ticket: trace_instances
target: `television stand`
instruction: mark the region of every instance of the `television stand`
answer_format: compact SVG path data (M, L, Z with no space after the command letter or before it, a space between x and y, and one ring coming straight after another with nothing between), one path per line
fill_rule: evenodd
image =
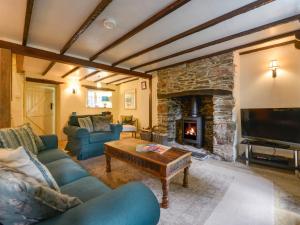
M295 170L295 174L297 175L299 171L298 156L298 151L300 151L300 148L293 146L285 144L281 144L267 141L257 140L245 139L241 141L241 143L247 145L246 148L245 155L246 163L247 167L251 162L255 163L267 165L287 169L291 169ZM284 157L277 156L258 153L254 153L253 150L253 146L257 146L274 148L285 149L283 150L293 151L293 160L290 160Z

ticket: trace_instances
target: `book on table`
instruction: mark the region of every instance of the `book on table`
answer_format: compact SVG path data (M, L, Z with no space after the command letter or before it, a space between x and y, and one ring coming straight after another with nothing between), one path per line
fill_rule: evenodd
M141 144L136 146L136 151L139 152L155 152L161 154L162 154L171 148L171 147L163 145L157 144Z

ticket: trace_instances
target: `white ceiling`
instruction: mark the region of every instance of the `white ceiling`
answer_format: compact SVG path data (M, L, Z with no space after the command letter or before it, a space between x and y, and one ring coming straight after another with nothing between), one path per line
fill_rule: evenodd
M176 10L127 40L99 56L95 61L110 64L151 46L202 23L250 3L255 0L228 0L224 1L216 0L192 0ZM65 54L87 59L103 48L117 39L175 0L150 0L146 1L136 0L113 0L103 12L80 37ZM99 3L101 0L35 0L34 5L28 39L28 46L36 47L58 52ZM257 27L262 25L295 15L300 13L300 0L278 0L228 20L209 28L127 61L119 65L121 67L130 68L152 60L233 34ZM143 72L216 52L294 30L300 29L300 23L296 21L259 32L173 58L137 69ZM0 0L0 39L18 43L22 43L22 38L26 7L26 0ZM36 75L41 74L46 69L50 62L29 57L25 57L24 64L24 69L28 72ZM45 79L59 78L74 66L57 63L47 74ZM103 25L103 19L111 18L115 20L117 24L116 28L112 30L105 29ZM95 70L82 68L69 76L80 78ZM111 74L102 71L87 79L92 81ZM108 82L119 79L126 76L120 75L104 81Z

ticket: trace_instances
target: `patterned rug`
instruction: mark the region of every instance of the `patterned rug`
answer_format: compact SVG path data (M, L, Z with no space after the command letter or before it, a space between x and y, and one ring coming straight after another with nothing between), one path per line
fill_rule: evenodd
M189 178L189 188L183 188L182 185L183 174L179 174L174 178L170 184L170 207L167 209L161 209L161 215L159 225L221 225L225 224L232 225L300 225L300 179L293 175L293 173L277 170L273 168L256 166L247 167L241 163L228 163L208 157L206 160L199 160L193 157ZM105 171L106 164L104 155L79 162L93 175L97 177L112 188L116 188L131 181L141 181L153 191L159 201L161 201L161 185L159 180L151 175L116 159L112 159L112 173L108 174Z
M161 214L160 225L204 225L207 220L209 224L219 224L215 222L216 218L211 218L215 210L222 200L225 194L235 181L236 173L231 171L229 172L213 164L208 161L201 161L193 159L192 165L190 169L189 182L189 188L183 188L182 186L183 174L180 174L173 178L170 184L170 190L169 194L170 206L168 209L162 209ZM160 202L162 194L160 181L154 177L134 167L115 159L112 159L112 173L108 174L105 171L105 158L102 156L79 162L93 174L109 186L114 188L132 181L140 181L147 185L154 193ZM267 224L274 224L272 223L264 223Z

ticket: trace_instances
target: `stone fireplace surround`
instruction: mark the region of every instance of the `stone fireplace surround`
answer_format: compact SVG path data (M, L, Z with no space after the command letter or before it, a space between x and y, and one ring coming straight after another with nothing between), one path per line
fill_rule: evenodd
M162 127L167 127L166 133L170 142L176 141L180 143L180 140L176 140L176 135L179 131L178 126L178 121L188 114L189 110L189 100L192 95L197 96L201 103L199 109L200 113L204 118L204 148L211 151L229 161L233 160L234 154L234 138L236 126L232 119L232 112L234 105L234 99L232 94L234 83L234 73L233 52L207 58L158 71L157 95L158 101L157 109L158 115L158 125L162 125Z

